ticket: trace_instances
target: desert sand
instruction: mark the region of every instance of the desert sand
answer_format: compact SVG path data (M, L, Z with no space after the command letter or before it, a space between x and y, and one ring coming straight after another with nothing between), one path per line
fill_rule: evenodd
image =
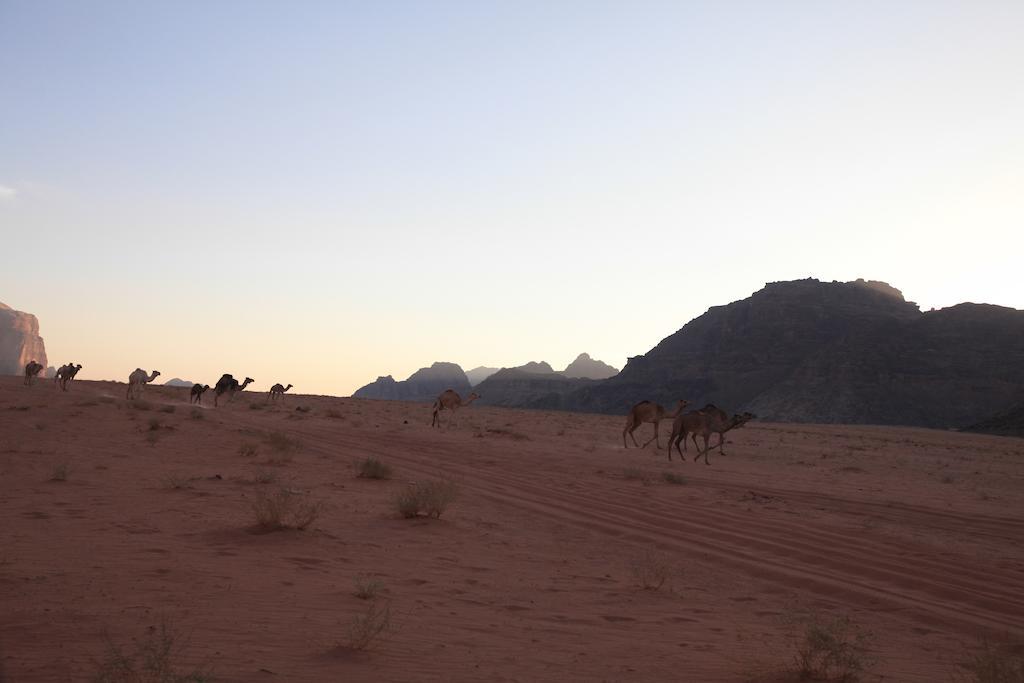
M209 670L217 681L744 681L791 665L794 613L847 614L873 636L874 671L888 681L947 681L957 662L980 638L1024 634L1024 440L908 428L752 423L729 434L725 455L711 454L711 465L667 459L664 450L623 450L621 417L467 407L450 429L430 429L431 405L288 394L273 405L249 390L219 409L189 407L188 389L148 386L141 406L125 401L125 384L75 380L65 394L46 381L27 389L19 377L0 377L0 672L3 681L88 681L105 659L109 642L129 647L166 622L178 635L175 663ZM250 505L262 490L284 487L324 507L308 529L262 532ZM401 519L393 500L412 481L455 480L461 494L439 519ZM389 606L389 629L365 651L348 648L351 623L372 604ZM634 569L647 558L670 570L659 590L641 588ZM356 478L355 462L370 455L395 468L389 481ZM357 580L381 582L375 602L354 595ZM299 444L292 450L274 448L275 432ZM683 476L683 483L667 482L664 471Z

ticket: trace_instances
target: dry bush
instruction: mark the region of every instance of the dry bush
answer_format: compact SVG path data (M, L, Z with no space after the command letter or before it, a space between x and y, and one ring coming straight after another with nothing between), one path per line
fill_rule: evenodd
M307 406L297 406L294 411L305 414L311 412L312 408L311 408Z
M872 636L845 615L829 617L813 613L795 621L800 627L800 634L796 637L794 661L796 672L802 680L833 681L843 683L854 683L867 674L876 662L869 652Z
M684 485L687 483L686 479L682 476L673 472L669 471L664 471L662 474L662 478L666 483L676 485Z
M155 431L148 431L144 440L152 446L155 446L158 441L160 437L159 432Z
M93 683L204 683L212 680L208 671L197 669L184 673L179 671L173 660L180 656L182 648L179 644L179 637L166 622L162 621L159 627L151 627L147 635L135 645L134 651L128 652L108 640L107 646L108 650L107 655L92 678Z
M301 444L298 440L294 439L283 433L279 432L273 432L267 436L266 441L271 450L280 455L289 455L300 449Z
M205 413L201 408L195 407L191 409L190 415L191 419L196 420L200 420L205 419Z
M244 442L239 446L238 451L239 455L246 457L254 457L258 451L258 446L250 442Z
M344 416L338 410L330 409L325 412L325 417L333 419L344 419Z
M671 566L669 561L665 556L653 549L646 549L643 554L633 560L631 564L631 570L636 581L644 590L659 590L666 582L671 572Z
M249 409L254 410L261 410L264 408L264 404L260 402L254 401L249 404Z
M400 515L405 518L412 518L423 514L428 517L439 518L451 503L455 501L458 496L458 485L450 480L441 480L418 483L414 481L396 496L395 505Z
M323 503L319 501L310 501L305 499L303 495L281 486L277 491L270 493L259 491L250 504L256 517L257 525L265 531L275 531L290 528L305 530L318 518L323 509Z
M959 680L968 683L1024 683L1024 642L1008 639L999 642L983 641L978 648L959 663L960 673Z
M271 471L265 470L257 470L253 476L253 483L258 484L265 484L274 483L277 479L277 474Z
M163 425L160 419L156 417L152 417L148 422L148 427L149 431L157 431L161 429Z
M392 467L373 457L369 456L357 464L357 477L363 478L385 480L391 479L392 475Z
M354 650L365 650L369 648L382 637L391 632L390 604L381 605L375 602L371 603L363 614L358 614L352 619L344 646Z
M383 582L378 579L367 577L357 577L355 584L355 588L354 595L359 598L365 600L374 600L383 588Z
M176 406L169 404L165 404L160 408L160 412L171 414L176 413Z
M50 481L64 482L68 478L70 471L70 467L65 463L60 463L55 466L50 477Z
M141 411L149 411L153 409L153 404L143 399L133 399L130 405L133 409Z
M630 481L639 481L645 486L650 485L651 481L650 475L646 472L636 467L628 467L623 469L623 478Z
M175 473L173 474L167 475L161 478L161 483L164 488L171 490L182 490L191 488L191 483L197 479L196 477L187 477L187 476Z

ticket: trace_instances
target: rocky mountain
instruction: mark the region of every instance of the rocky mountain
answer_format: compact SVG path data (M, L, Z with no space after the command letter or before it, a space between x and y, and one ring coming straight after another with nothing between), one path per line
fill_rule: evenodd
M25 365L33 360L45 366L48 364L43 340L39 335L39 324L35 315L15 310L0 302L0 374L13 375L20 375L24 373Z
M555 372L547 362L531 362L522 366L501 369L476 386L474 390L481 396L479 403L483 405L545 409L569 409L567 402L574 391L587 385L591 380L571 379L561 373Z
M965 431L978 432L1006 436L1024 437L1024 402L1021 402L1002 412L989 418L980 421L968 427Z
M956 428L974 424L1009 408L1024 391L1024 311L989 305L968 303L925 313L886 283L862 281L825 283L812 279L770 284L747 299L711 308L642 356L632 357L618 376L578 387L557 387L568 394L553 397L554 384L528 386L524 381L507 405L533 406L538 403L573 410L625 413L636 400L647 399L669 404L681 397L698 406L711 401L730 410L750 410L764 419L778 421L895 424Z
M618 374L619 370L599 360L593 359L586 353L582 353L562 372L566 377L573 378L581 378L598 380L607 379Z
M354 393L352 397L391 400L424 401L434 401L445 389L453 389L463 395L468 394L471 389L469 381L465 373L459 365L453 363L435 362L428 368L420 368L405 381L395 381L391 375L380 377L376 381L361 388Z
M181 378L173 378L164 383L165 386L183 387L187 387L191 388L195 383L190 381L179 379Z
M470 370L465 373L469 381L471 386L475 386L492 375L497 372L500 368L493 368L481 366Z

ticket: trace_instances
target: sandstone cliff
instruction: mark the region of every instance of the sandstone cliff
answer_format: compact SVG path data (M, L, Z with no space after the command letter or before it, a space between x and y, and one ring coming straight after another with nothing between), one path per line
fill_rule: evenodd
M498 371L501 368L494 368L481 366L470 370L465 373L469 382L474 387Z
M48 364L43 340L39 335L39 326L37 318L31 314L14 310L0 302L0 374L11 375L20 375L24 373L24 366L33 359L44 366Z
M470 392L471 388L465 373L459 365L453 363L435 362L428 368L422 368L403 381L395 381L390 375L378 378L375 382L362 387L352 395L356 398L366 398L392 400L423 401L434 401L445 389L453 389L464 396Z
M582 353L562 372L566 377L573 378L580 378L600 380L607 379L616 375L620 370L599 360L593 359L586 353Z

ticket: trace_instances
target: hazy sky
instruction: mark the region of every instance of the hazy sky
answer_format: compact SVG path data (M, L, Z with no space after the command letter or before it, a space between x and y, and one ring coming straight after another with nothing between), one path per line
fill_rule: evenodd
M805 278L886 280L927 309L970 300L1024 308L1024 1L594 2L64 2L0 0L0 245L0 301L39 316L51 363L81 362L83 378L125 378L136 366L211 384L223 371L256 378L256 388L292 382L298 391L346 394L383 373L402 378L435 360L504 367L542 359L562 368L582 350L619 367L712 306L746 297L769 281Z

